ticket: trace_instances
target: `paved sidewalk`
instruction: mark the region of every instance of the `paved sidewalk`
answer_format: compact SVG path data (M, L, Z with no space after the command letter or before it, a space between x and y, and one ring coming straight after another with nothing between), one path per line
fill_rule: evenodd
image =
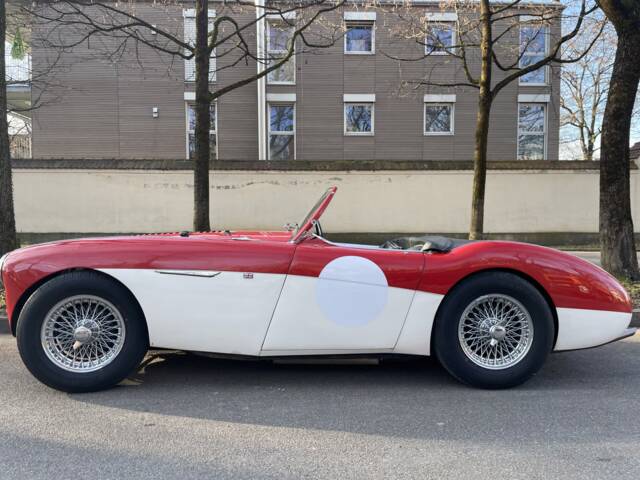
M567 251L567 252L589 261L599 266L601 266L600 260L601 256L599 251Z

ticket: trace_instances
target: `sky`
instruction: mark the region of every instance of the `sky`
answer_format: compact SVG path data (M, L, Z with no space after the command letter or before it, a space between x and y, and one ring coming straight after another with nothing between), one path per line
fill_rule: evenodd
M578 14L581 3L581 0L563 0L560 2L566 6L564 13L565 16L569 17L567 24L563 27L565 31L572 29L575 21L572 17ZM577 141L566 143L561 143L560 148L560 159L574 159L580 156L580 151L579 142ZM640 141L640 108L637 108L637 112L632 126L631 137L631 145ZM561 138L565 137L577 137L577 131L574 127L568 126L562 128L560 133ZM598 149L600 143L598 139L597 144ZM638 100L635 105L638 107Z

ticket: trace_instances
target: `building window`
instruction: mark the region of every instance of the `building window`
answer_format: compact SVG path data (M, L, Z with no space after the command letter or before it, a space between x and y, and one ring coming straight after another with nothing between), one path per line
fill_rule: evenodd
M195 105L190 103L186 103L187 121L187 139L187 159L194 159L195 147L195 128L196 120ZM209 135L210 141L210 159L215 161L218 157L217 152L217 107L215 103L210 104L210 114L211 122Z
M453 52L456 40L455 39L456 26L455 22L438 22L436 23L428 24L425 41L425 55L446 55Z
M7 130L9 135L10 145L11 158L31 158L32 131L30 118L14 112L12 113L7 112Z
M518 135L517 158L520 160L541 160L545 159L546 140L546 105L542 103L520 103L518 107Z
M282 161L295 159L295 104L269 104L269 160L280 160Z
M424 135L449 135L454 133L454 103L424 103Z
M268 59L267 68L276 63L286 56L289 49L289 44L293 35L293 27L282 21L269 21L267 27L267 53ZM295 54L287 62L277 69L267 74L267 81L271 84L295 84Z
M184 42L195 46L196 34L195 9L186 9L183 11L184 23ZM195 82L195 58L194 58L184 60L185 80L187 82ZM215 48L211 55L209 70L209 82L215 82L216 78L216 65ZM215 17L215 11L209 9L209 31L211 31L213 27L212 17ZM185 49L185 54L190 54L191 52Z
M345 135L374 135L374 103L345 103L344 108L344 131Z
M520 51L519 68L525 68L545 58L548 53L548 27L540 25L530 24L520 25ZM544 66L536 70L526 74L520 77L519 83L523 85L547 85L547 67Z
M344 52L348 54L371 54L375 53L375 22L373 21L351 20L353 21L345 21L345 35Z

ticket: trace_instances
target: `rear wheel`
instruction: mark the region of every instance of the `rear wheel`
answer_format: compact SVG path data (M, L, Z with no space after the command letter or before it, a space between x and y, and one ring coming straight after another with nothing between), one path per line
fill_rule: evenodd
M553 316L545 299L533 285L517 275L504 272L488 272L473 276L456 287L446 298L436 321L434 343L436 354L443 366L454 376L465 383L482 388L507 388L521 384L537 372L542 366L552 347L554 332Z
M35 377L50 387L69 392L84 392L105 389L117 384L135 369L144 356L148 347L146 325L138 306L127 290L114 281L96 272L83 271L64 274L49 281L36 290L26 303L19 317L17 329L18 348L25 365Z

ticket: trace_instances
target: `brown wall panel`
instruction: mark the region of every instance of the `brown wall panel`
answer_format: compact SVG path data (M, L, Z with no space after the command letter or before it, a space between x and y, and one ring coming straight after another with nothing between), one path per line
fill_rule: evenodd
M376 55L345 55L342 37L331 48L300 52L296 58L296 85L266 85L266 93L296 93L296 157L301 160L334 160L367 159L390 160L469 160L473 157L477 90L470 87L449 88L418 85L420 79L441 82L466 81L460 60L445 56L433 56L417 61L404 61L400 59L421 58L425 48L411 40L397 37L401 25L395 13L379 8L376 21ZM57 86L47 88L43 95L45 105L33 113L33 155L42 158L185 158L185 91L193 91L193 83L184 83L184 60L143 48L134 53L131 49L115 61L96 58L98 44L90 47L77 48L51 76ZM493 160L512 160L516 158L517 130L517 97L523 93L551 93L548 115L547 158L558 159L559 87L558 69L553 69L550 87L519 86L517 81L502 90L493 103L489 141L489 157ZM221 160L252 160L258 157L258 96L256 82L218 98L218 153ZM375 135L371 137L350 137L343 134L343 94L376 94ZM455 134L450 136L424 136L423 131L423 96L427 94L456 93ZM245 62L230 54L218 59L219 72L212 90L247 77L256 71L255 61ZM182 11L175 7L160 9L148 4L138 7L137 13L164 28L182 34ZM53 52L33 47L34 69L43 68ZM255 10L234 8L229 12L241 23L255 20ZM517 28L505 37L503 54L508 56L517 44ZM477 73L479 65L478 55L469 55L470 70ZM338 26L342 20L342 11L328 16L328 22ZM415 16L420 16L433 7L415 7ZM255 34L248 34L250 46L255 45ZM505 75L495 70L494 80L498 81ZM153 107L160 109L158 119L152 116ZM559 26L554 26L553 35L559 35Z

